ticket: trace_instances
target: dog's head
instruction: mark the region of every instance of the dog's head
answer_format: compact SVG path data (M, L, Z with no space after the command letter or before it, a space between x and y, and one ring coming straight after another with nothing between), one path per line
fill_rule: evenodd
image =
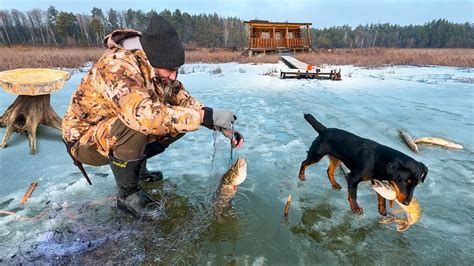
M389 181L392 186L396 191L397 199L399 202L405 205L409 205L411 201L415 187L420 183L424 182L425 179L428 172L428 168L422 163L418 162L414 160L408 161L404 161L397 159L392 162L387 164L386 169L387 173L389 176Z

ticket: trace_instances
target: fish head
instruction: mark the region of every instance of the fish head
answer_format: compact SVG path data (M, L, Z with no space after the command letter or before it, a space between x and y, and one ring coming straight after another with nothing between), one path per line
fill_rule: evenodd
M222 181L223 184L226 185L238 186L239 185L245 181L247 173L247 161L243 158L238 158L235 163L231 166L225 175L223 176Z
M389 182L391 186L396 192L396 199L401 203L407 206L409 205L412 199L414 191L417 185L423 182L426 176L427 172L427 168L423 165L415 160L411 160L403 161L397 158L395 161L387 164L387 173L389 177Z

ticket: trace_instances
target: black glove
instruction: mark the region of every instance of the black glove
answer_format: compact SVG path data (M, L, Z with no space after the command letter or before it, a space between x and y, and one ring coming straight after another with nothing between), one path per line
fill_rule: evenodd
M238 148L243 145L244 139L243 135L240 132L236 131L229 130L221 128L220 130L222 134L230 140L232 141L231 143L233 148L237 147Z
M237 118L234 113L226 110L220 109L214 109L207 107L203 107L204 113L203 121L202 125L210 129L213 129L220 130L220 128L226 129L228 130L232 130L232 124Z

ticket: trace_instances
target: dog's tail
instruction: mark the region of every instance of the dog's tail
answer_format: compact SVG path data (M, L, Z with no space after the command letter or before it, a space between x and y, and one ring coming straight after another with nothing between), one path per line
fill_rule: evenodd
M305 112L304 116L305 120L319 133L320 133L327 128L326 127L320 123L320 122L316 120L314 116L310 114L306 114Z

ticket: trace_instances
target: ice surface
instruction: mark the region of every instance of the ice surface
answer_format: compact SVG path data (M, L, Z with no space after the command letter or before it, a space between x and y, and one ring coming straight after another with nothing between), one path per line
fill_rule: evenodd
M257 65L229 63L225 64L187 64L179 77L190 92L208 106L233 110L238 116L236 127L245 137L244 148L234 152L234 157L243 156L248 159L248 178L240 187L234 200L235 212L224 224L199 224L203 229L192 231L184 221L183 234L165 235L146 244L150 232L123 240L138 248L133 252L117 239L108 244L109 249L121 250L131 258L128 262L166 262L167 258L186 253L193 261L205 263L210 259L215 263L294 264L333 263L421 264L474 263L473 242L474 180L474 69L446 67L388 67L371 69L348 66L334 66L342 69L343 81L281 79L269 74L285 67L282 63ZM109 167L86 167L94 186L88 185L66 153L58 131L40 126L37 139L38 152L36 156L29 155L27 138L23 135L14 135L5 149L0 150L0 204L3 210L15 210L19 216L0 216L0 262L34 261L29 253L19 253L19 248L29 251L43 234L69 226L84 228L94 222L105 226L120 223L132 228L149 228L121 216L114 207L115 185ZM358 200L365 213L361 216L352 215L347 200L347 188L339 171L336 178L343 187L341 191L332 190L326 175L327 159L307 170L307 181L299 184L297 177L300 164L316 134L303 118L305 112L311 113L326 126L342 128L397 149L426 164L429 169L428 178L414 191L424 211L420 222L401 235L392 227L378 224L376 195L368 184L360 184L358 192ZM161 155L149 161L148 168L163 171L167 181L176 183L176 192L191 209L203 209L214 191L219 177L228 167L230 159L229 145L221 135L215 138L209 130L203 128L187 135ZM462 151L420 146L420 154L413 154L398 137L397 129L405 130L413 137L433 136L446 138L464 146ZM52 106L61 116L65 112L71 94L80 82L83 72L74 74L62 90L51 95ZM33 180L40 184L24 207L19 207L18 202L28 186ZM1 91L0 96L0 112L4 112L16 97ZM285 200L290 192L293 200L288 221L281 221ZM162 251L160 241L183 243L180 248ZM95 228L99 240L116 231ZM109 255L109 261L127 261L125 257ZM79 257L87 264L87 255L98 251L88 250ZM173 237L181 238L187 235L192 239L186 242L173 241ZM165 231L166 223L155 229ZM37 216L27 221L21 218ZM1 127L0 136L6 131Z

